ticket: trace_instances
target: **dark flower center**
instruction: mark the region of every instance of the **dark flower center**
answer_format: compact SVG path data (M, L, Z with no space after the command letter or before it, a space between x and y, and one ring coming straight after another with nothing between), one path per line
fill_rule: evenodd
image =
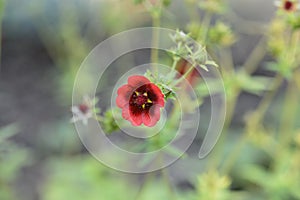
M293 4L294 6L293 2L289 1L285 1L284 5L284 9L289 11L293 9Z
M81 104L78 106L80 111L84 114L86 114L88 112L89 108L86 104Z
M153 103L151 99L149 97L147 92L145 92L135 91L132 95L130 99L130 105L144 109L150 108L151 107Z

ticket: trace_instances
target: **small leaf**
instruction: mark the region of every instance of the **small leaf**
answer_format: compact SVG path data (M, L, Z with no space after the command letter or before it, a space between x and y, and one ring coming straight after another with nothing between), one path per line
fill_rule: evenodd
M205 63L205 64L210 65L217 67L218 67L218 64L216 63L212 60L207 60Z
M19 129L17 125L15 124L11 124L6 126L2 128L1 127L0 134L0 142L2 142L7 139L13 136L18 133Z
M201 63L200 67L206 71L209 71L206 65L202 65Z

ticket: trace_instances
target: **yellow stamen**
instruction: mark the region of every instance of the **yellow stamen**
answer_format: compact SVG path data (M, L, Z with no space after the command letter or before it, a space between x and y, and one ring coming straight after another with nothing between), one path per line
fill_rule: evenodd
M145 96L148 96L147 92L146 92L142 94Z
M147 99L147 103L151 103L153 102L149 99Z
M139 92L135 91L135 93L138 97L139 96Z
M143 103L142 108L145 109L145 104L144 105Z

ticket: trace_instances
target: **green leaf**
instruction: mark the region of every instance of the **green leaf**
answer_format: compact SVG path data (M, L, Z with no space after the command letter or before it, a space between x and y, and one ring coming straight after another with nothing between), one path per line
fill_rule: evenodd
M218 64L216 63L212 60L207 60L205 63L205 64L210 65L217 67L218 67Z
M206 65L201 64L200 67L206 71L209 71Z
M19 132L19 127L15 124L9 124L11 125L7 125L6 127L1 128L0 133L0 143L7 139L8 139L8 138L13 136Z
M269 90L269 84L272 78L268 77L258 76L250 76L243 72L238 72L236 76L237 80L238 83L241 88L246 91L253 94L259 95L264 91Z

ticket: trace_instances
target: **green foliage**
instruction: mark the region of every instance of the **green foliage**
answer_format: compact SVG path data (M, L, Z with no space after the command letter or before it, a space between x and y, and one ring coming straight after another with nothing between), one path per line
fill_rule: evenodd
M182 31L176 30L176 32L174 35L170 35L171 40L175 43L175 46L170 49L170 51L172 54L175 62L178 58L183 58L188 60L191 64L194 67L198 65L203 69L207 71L209 71L207 66L212 65L210 66L218 67L218 66L214 61L209 59L207 52L205 47L200 44L196 43L190 39L190 38L189 34L186 34Z
M113 174L110 169L102 165L96 160L89 155L87 156L68 157L50 160L45 164L47 175L47 180L42 189L42 200L63 200L67 199L80 200L84 199L95 200L106 200L133 199L135 192L134 188L128 186L128 182L123 178L126 176L119 174Z
M230 178L226 176L222 176L217 173L219 172L214 171L210 171L206 173L199 176L198 178L197 191L198 191L197 198L200 199L221 200L227 200L232 199L230 195L230 191L229 189L231 182Z
M18 145L9 139L18 132L18 128L16 124L12 124L0 129L0 199L11 200L15 200L17 198L14 192L15 190L13 187L17 178L20 173L22 168L27 165L31 162L30 153L27 149Z
M211 13L217 14L221 14L225 12L227 8L226 9L226 4L221 0L207 0L205 1L200 1L198 5L199 5L199 8Z
M99 120L100 121L105 133L108 134L110 134L114 132L115 131L119 130L119 127L115 121L113 114L113 110L107 110L104 114Z
M177 62L183 57L187 58L192 64L191 70L198 65L208 73L212 72L211 67L218 67L222 75L222 81L210 77L204 81L197 82L193 87L199 99L192 99L180 84L183 79L177 77L175 73L158 75L148 70L145 76L159 87L165 96L165 100L171 102L171 111L163 128L159 134L148 139L137 147L138 151L154 151L163 147L171 141L176 133L181 112L189 113L200 107L207 97L222 92L224 83L227 100L227 115L221 141L217 143L217 151L207 157L208 167L201 174L194 172L193 176L198 178L193 188L183 191L181 187L174 187L176 199L207 200L261 200L266 199L275 200L300 199L300 139L298 117L290 111L299 111L300 78L299 68L300 58L299 37L300 18L297 12L289 13L281 12L272 19L268 31L263 34L262 52L253 51L241 66L236 66L231 54L232 46L240 36L225 21L226 1L210 0L203 1L187 0L193 9L188 8L186 13L191 18L186 29L187 33L177 30L176 34L170 36L174 45L170 50L173 63L167 63L175 72ZM34 139L35 153L15 142L12 138L19 130L15 124L0 129L0 199L7 200L19 199L16 195L16 182L23 168L37 159L42 169L42 184L37 187L41 200L61 200L70 199L107 200L134 199L141 186L140 181L131 181L132 176L118 173L102 165L90 156L82 153L82 146L72 126L63 118L53 122L44 122ZM170 16L177 16L177 12L165 8L170 5L171 0L137 0L119 1L115 4L110 1L92 4L90 10L96 13L93 18L84 20L79 11L84 8L78 7L71 1L57 1L57 19L53 20L44 14L49 11L43 1L30 1L31 9L32 23L54 63L61 73L57 79L58 86L55 94L62 106L70 100L75 74L82 61L95 44L90 42L100 41L112 34L132 27L149 26L149 15L158 27L160 19L163 15L163 26L168 27L171 20L173 24L177 24L176 18ZM149 179L139 199L146 200L160 200L170 199L170 183L162 177L155 174L155 178ZM270 107L282 81L275 88L271 88L276 79L271 77L252 75L260 64L290 84L295 83L297 88L291 92L294 96L286 96L284 102L280 100L274 107ZM235 107L242 90L262 98L259 105L252 111L253 115L241 123L238 131L231 119L238 118L244 118ZM118 133L119 128L113 115L113 109L108 109L101 117L98 109L93 110L106 133ZM171 146L164 149L166 155L188 157L181 150ZM140 160L136 165L145 166L156 159L146 156L144 160ZM85 86L91 85L90 74L86 74L82 88L83 95ZM261 62L266 53L273 55L272 62L267 63ZM186 103L180 109L176 100L179 94L183 94L181 100ZM4 14L5 1L0 1L0 16ZM147 13L140 12L141 6L132 6L133 2L145 6ZM288 110L287 115L278 111L272 115L267 110ZM191 45L190 36L202 45L197 46ZM119 160L118 155L112 155L107 151L107 155ZM141 131L154 131L142 126ZM235 185L241 192L232 192ZM191 164L183 169L188 173ZM192 182L191 177L185 177L187 182ZM133 66L134 61L123 64ZM100 37L90 39L93 34ZM201 116L209 118L206 112ZM238 113L234 118L232 113ZM164 59L160 54L159 59ZM50 156L44 159L44 155Z
M207 37L208 42L212 45L217 44L226 47L230 46L236 41L236 37L232 30L229 26L224 23L220 21L219 21L212 27L211 27L208 33L208 39Z

